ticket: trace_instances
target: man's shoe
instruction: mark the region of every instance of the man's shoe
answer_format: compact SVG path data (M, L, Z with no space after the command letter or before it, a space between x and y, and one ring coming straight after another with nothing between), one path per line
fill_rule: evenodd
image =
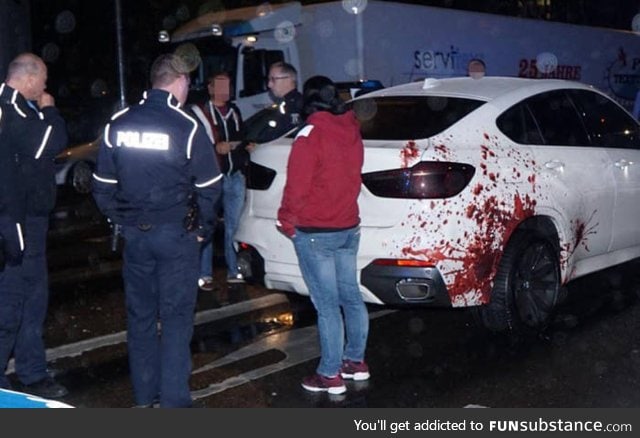
M344 360L341 367L340 374L343 379L347 379L357 381L364 381L369 379L370 377L369 369L365 361L357 362L349 360Z
M212 291L214 287L213 286L213 278L209 276L205 276L198 279L198 288L204 291Z
M314 392L327 392L330 394L341 394L346 392L346 387L341 376L337 375L333 377L327 377L316 373L303 379L302 383L302 387L306 390Z
M22 385L21 391L30 394L49 399L54 399L63 397L68 394L68 390L49 376L37 382L27 385Z

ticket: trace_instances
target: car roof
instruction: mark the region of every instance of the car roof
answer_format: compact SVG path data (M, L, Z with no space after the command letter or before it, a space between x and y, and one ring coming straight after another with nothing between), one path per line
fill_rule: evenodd
M486 77L479 79L475 79L468 77L460 77L456 78L445 78L441 79L429 78L423 80L395 86L369 93L364 97L401 96L440 96L466 98L484 101L488 102L514 93L520 95L524 93L530 95L557 89L575 88L595 90L591 86L577 82L571 81L551 79L532 79L508 77Z

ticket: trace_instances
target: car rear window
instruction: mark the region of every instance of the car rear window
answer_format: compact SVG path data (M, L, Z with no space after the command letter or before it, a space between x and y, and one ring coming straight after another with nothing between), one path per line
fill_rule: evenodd
M483 101L459 98L432 96L389 96L367 98L354 101L351 104L361 124L362 139L377 140L399 140L428 138L443 131L483 104Z

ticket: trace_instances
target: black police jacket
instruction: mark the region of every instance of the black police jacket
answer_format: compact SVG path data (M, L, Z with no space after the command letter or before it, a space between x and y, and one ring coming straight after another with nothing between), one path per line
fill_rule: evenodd
M201 234L205 236L212 232L214 221L214 203L220 195L220 183L221 175L209 140L204 130L194 117L186 113L173 95L163 90L154 89L147 91L139 104L115 113L105 128L99 149L94 176L93 195L101 211L115 223L123 225L182 223L189 212L189 195L196 194L200 214Z
M48 216L55 204L56 192L54 158L67 144L68 139L65 122L56 107L47 107L40 109L7 84L3 83L0 87L0 101L2 113L0 145L3 150L0 160L0 167L2 186L2 203L9 203L2 208L9 209L19 221L24 214L38 216ZM18 174L15 168L11 161L18 164Z

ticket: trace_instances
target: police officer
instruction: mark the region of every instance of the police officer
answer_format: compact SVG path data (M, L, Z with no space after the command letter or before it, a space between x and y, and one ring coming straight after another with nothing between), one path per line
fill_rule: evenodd
M124 239L123 276L126 296L129 364L135 399L137 406L151 406L158 400L161 407L190 407L192 403L189 387L191 368L190 341L192 336L196 301L200 242L213 232L214 204L220 194L218 181L222 178L210 141L201 125L183 110L189 88L189 69L182 58L173 53L157 57L151 68L150 79L153 89L146 91L140 104L115 113L105 128L96 164L93 193L99 208L112 222L121 226ZM193 210L194 195L199 214L199 227L184 222Z
M66 124L55 107L53 97L45 91L47 78L47 67L39 57L30 53L22 53L9 64L6 82L0 85L0 97L2 112L0 149L2 149L2 205L1 210L4 246L9 257L0 284L0 387L8 385L4 373L12 348L14 353L16 374L25 392L49 398L57 398L68 394L66 388L53 380L48 374L43 339L43 326L47 311L49 295L46 254L46 243L49 215L54 206L56 191L53 159L67 144ZM24 241L24 251L20 265L20 249ZM16 163L18 167L14 167L9 161Z
M293 65L283 62L278 62L271 65L268 74L268 87L270 91L270 95L279 114L283 116L282 121L275 126L270 134L269 141L285 134L302 123L302 117L303 97L297 88L297 71Z

